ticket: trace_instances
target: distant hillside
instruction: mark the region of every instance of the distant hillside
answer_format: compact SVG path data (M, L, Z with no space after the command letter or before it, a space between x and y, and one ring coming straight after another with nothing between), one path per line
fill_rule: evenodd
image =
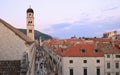
M52 37L51 36L40 32L36 30L35 31L35 39L39 39L40 35L42 39L42 40L51 39ZM26 29L18 29L25 34L26 34Z

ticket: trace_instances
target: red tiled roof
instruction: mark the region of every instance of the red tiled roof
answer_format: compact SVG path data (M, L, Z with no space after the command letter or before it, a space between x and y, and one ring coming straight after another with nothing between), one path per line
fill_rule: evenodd
M114 41L109 39L103 38L94 38L90 39L87 41L92 40L96 42L96 44L93 43L95 42L88 43L90 42L85 42L85 40L77 39L73 39L57 40L53 40L49 41L49 43L44 44L53 50L53 51L60 55L64 57L101 57L105 55L103 54L110 53L120 53L120 48L116 48L119 46L120 46L120 40L116 40ZM66 47L65 48L59 47L54 48L55 45L64 45L66 44L70 45ZM82 53L81 50L84 49L87 51L84 53ZM98 52L95 52L96 47L98 50Z
M116 48L120 49L120 39L116 39L115 41L114 39L114 44Z
M49 42L47 41L44 42L44 44L55 45L71 45L79 43L85 43L87 41L80 39L66 39L60 40L53 39L49 40ZM91 43L93 43L92 41ZM89 41L89 43L90 43L90 42Z
M111 40L107 38L92 38L93 41L98 42L110 42Z
M104 43L100 42L102 43L97 43L98 50L99 48L103 53L108 54L116 54L120 53L120 49L119 49L111 43Z
M92 44L85 43L83 44L77 44L74 46L70 46L70 47L66 49L59 48L56 50L56 54L57 53L62 56L67 57L102 57L103 55L103 53L99 51L97 52L93 51L95 50L95 46ZM80 52L82 51L80 50L85 49L85 53Z

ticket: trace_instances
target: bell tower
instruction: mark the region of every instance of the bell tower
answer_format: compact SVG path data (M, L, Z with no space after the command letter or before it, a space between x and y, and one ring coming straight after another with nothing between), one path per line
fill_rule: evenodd
M34 42L34 12L32 8L30 7L29 7L26 12L27 14L26 20L27 28L27 36L30 37Z

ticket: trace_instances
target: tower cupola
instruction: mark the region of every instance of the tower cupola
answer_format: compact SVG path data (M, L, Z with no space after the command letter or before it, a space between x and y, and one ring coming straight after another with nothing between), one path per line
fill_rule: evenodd
M33 9L31 7L27 9L27 13L34 13Z

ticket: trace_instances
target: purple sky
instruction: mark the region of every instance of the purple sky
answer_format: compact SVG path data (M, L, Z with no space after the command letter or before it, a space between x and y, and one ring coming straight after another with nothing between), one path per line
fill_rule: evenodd
M97 36L98 37L102 37L103 32L111 31L116 30L120 32L120 0L12 0L14 1L8 0L2 0L0 4L0 18L4 19L5 20L9 23L18 28L26 28L26 11L29 7L30 4L35 13L35 29L47 34L48 34L54 37L61 38L70 38L70 37L75 35L78 37L84 37L82 36L89 37L93 37Z

